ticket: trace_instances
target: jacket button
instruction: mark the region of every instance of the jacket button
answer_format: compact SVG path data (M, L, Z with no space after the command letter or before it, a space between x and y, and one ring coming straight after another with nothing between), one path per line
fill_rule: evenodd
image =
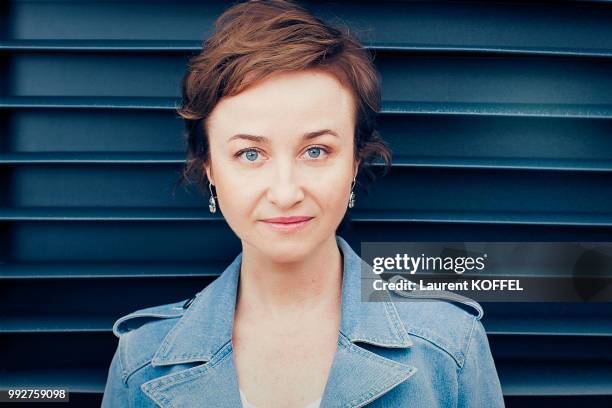
M195 294L194 296L186 301L183 305L183 309L187 309L192 303L195 300L196 296Z

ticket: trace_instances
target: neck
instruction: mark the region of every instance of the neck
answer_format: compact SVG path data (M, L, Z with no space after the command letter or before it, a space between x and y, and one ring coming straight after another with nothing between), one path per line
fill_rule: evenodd
M243 317L246 313L254 319L259 319L279 321L288 320L294 321L307 310L310 315L317 311L325 312L336 311L340 305L342 284L343 257L334 236L332 236L301 260L289 263L278 263L272 261L255 248L243 246L243 252L238 293L237 310Z

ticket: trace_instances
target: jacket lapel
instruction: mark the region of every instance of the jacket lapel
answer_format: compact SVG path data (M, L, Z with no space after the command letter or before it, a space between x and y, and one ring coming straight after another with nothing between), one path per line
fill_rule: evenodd
M367 404L380 397L413 375L417 371L414 367L396 362L372 352L352 343L341 334L338 347L320 406L325 408L332 407L360 407Z
M142 384L140 389L161 407L186 406L240 407L241 403L231 343L233 322L241 263L241 252L218 278L196 295L195 299L176 325L170 330L151 361L153 367L198 362L205 363L153 379ZM343 257L342 302L340 329L337 348L321 402L321 408L346 406L357 407L370 403L413 375L417 370L413 367L382 356L358 345L364 343L380 347L399 349L409 348L413 344L387 292L367 292L370 281L378 277L371 270L370 266L357 255L343 238L335 236ZM361 298L374 301L362 302Z
M150 380L141 385L141 390L161 407L173 407L206 406L224 408L233 408L241 406L236 370L234 365L231 340L242 253L240 253L218 278L197 294L194 300L179 321L168 333L153 357L151 365L155 367L197 362L207 363Z
M142 384L141 390L161 407L208 407L231 408L241 407L241 403L235 367L233 361L230 343L227 343L210 362L155 379Z

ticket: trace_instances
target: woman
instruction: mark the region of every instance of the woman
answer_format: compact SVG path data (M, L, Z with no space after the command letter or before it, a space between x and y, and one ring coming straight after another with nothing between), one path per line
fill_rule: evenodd
M357 177L377 155L390 165L390 151L373 126L381 102L378 75L368 54L348 30L343 31L330 27L296 5L285 1L255 1L235 5L219 17L214 34L206 41L201 54L193 58L183 82L183 105L179 112L188 125L188 158L184 175L210 190L209 211L219 210L242 243L242 251L217 279L190 300L152 307L121 317L112 328L120 343L111 364L102 407L166 407L396 407L503 406L501 389L480 317L483 311L473 302L477 312L443 299L432 302L393 302L401 296L385 292L385 301L361 302L361 267L367 266L336 231L355 202L354 189Z

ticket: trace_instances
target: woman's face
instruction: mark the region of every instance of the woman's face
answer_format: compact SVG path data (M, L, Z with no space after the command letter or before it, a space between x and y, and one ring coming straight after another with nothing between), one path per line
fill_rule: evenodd
M277 263L299 261L327 239L335 236L335 231L346 212L352 181L358 165L353 156L354 118L352 94L331 74L315 70L277 74L268 77L237 95L221 99L206 122L210 151L210 162L205 165L207 176L216 189L217 203L229 225L245 245L250 246ZM292 231L279 231L263 220L291 216L314 217L300 229Z

